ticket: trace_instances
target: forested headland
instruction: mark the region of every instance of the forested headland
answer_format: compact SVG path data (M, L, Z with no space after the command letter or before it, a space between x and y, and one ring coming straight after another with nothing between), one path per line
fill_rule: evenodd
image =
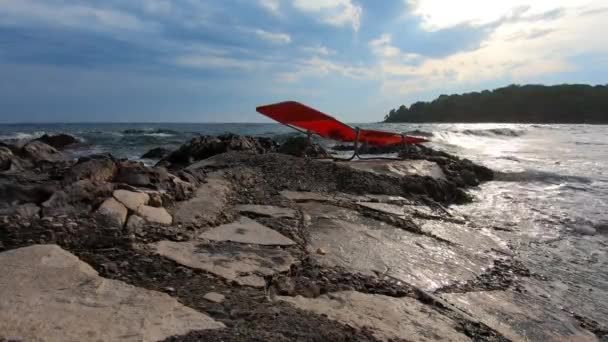
M445 122L480 123L488 122L511 123L575 123L608 124L608 85L557 85L553 86L533 85L511 85L506 87L478 92L474 92L458 95L442 95L430 102L417 102L408 107L403 105L396 109L392 109L385 117L385 122Z

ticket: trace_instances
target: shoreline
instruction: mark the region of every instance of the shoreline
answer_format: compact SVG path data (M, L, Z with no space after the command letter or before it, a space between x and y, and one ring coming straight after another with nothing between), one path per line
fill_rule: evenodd
M404 161L338 163L279 153L279 144L254 138L232 136L224 139L210 137L191 141L154 167L99 154L68 162L45 144L11 149L9 171L0 173L3 195L0 261L10 251L26 251L34 245L55 244L92 267L103 278L168 295L199 315L199 322L212 319L216 324L207 329L197 329L195 324L177 331L167 330L162 337L172 341L217 340L400 340L504 340L570 338L589 339L606 335L602 327L590 320L563 313L546 319L540 328L527 313L541 298L531 291L543 287L544 277L529 270L517 259L516 251L491 228L477 226L473 218L465 218L451 212L448 205L470 201L465 189L492 179L490 170L442 152L422 148L401 152ZM8 303L19 316L36 308L13 297ZM306 147L289 152L316 156L323 151ZM10 322L0 324L0 331L18 331ZM204 299L211 291L224 297L223 301ZM66 325L64 329L78 331L76 326ZM384 317L390 324L372 318Z

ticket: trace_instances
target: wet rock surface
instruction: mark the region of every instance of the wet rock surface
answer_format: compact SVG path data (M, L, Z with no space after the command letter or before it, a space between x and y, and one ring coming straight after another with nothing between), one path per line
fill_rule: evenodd
M447 206L471 200L464 187L491 177L485 169L452 156L430 150L410 151L410 160L346 163L275 153L277 144L264 140L225 136L212 139L203 137L182 147L175 160L156 167L103 155L86 156L77 161L50 161L20 152L24 147L8 148L23 171L0 170L0 264L26 249L51 244L52 258L41 257L26 266L27 258L6 262L11 271L0 274L0 286L17 294L27 290L27 296L0 296L0 305L11 308L7 319L0 319L0 339L27 339L42 336L52 341L58 332L69 332L77 340L259 341L290 341L467 340L486 341L603 338L605 323L565 309L556 313L550 294L561 289L561 284L529 269L518 260L518 251L491 227L481 227L471 218L459 217ZM82 317L103 317L107 326L71 324ZM33 312L26 298L38 298L39 311ZM53 310L53 327L45 324L47 308ZM141 328L138 314L157 324ZM60 292L53 284L56 279L69 282ZM68 272L56 272L56 266L70 264ZM45 277L36 277L37 272L55 273ZM25 325L18 319L25 314L29 319ZM98 283L104 284L101 290L93 291ZM119 302L122 312L114 315ZM53 151L40 145L40 151Z
M66 148L67 146L75 144L79 142L79 140L72 136L67 134L63 134L51 135L45 134L39 138L35 139L35 141L39 141L51 146L59 150Z

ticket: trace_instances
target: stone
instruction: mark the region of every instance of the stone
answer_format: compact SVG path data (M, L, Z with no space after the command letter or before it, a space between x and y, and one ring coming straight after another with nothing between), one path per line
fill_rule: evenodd
M149 201L150 197L147 193L140 192L136 192L125 190L119 190L121 189L113 191L113 197L120 202L129 209L133 211L137 211L140 206L147 205Z
M228 199L233 192L231 184L222 177L221 174L210 174L207 178L205 183L198 188L193 198L177 204L173 215L177 224L189 224L212 225L216 224L219 218L224 215L228 203Z
M132 233L136 233L141 232L141 231L144 227L146 223L146 222L143 218L135 214L130 216L129 217L126 224L126 229Z
M288 271L295 260L289 253L283 250L274 248L237 245L218 247L195 241L180 242L166 241L160 241L149 246L158 254L185 266L202 270L234 282L240 285L261 288L266 286L263 276L270 276L282 272Z
M403 206L385 203L369 202L361 202L357 204L363 207L381 212L387 214L396 216L400 218L406 218L405 211Z
M526 294L521 294L508 290L506 291L485 291L461 293L451 293L441 294L442 298L455 307L469 314L481 322L500 333L507 338L514 341L597 341L596 337L590 332L584 329L569 315L561 310L551 310L549 304Z
M52 163L57 162L64 161L65 159L64 155L55 148L40 141L33 141L26 144L21 150L22 154L27 158L37 163L40 162L48 162Z
M121 227L125 224L127 218L128 212L127 208L122 204L113 198L107 198L102 204L96 212L101 215L111 222L111 223L116 224Z
M114 161L108 158L100 158L98 159L93 159L82 161L80 161L69 170L64 178L65 181L69 183L81 180L87 180L103 182L108 182L113 179L117 171L117 167Z
M33 141L40 141L57 149L60 150L70 145L75 144L79 142L76 138L70 135L66 134L62 134L52 135L45 134L39 138L38 138Z
M16 215L24 219L30 219L39 218L41 210L39 206L34 203L27 203L19 205L4 208L0 208L0 215L5 215L9 216Z
M137 208L137 214L147 221L147 222L160 224L163 225L171 225L173 221L172 217L165 208L159 208L143 205Z
M380 175L395 177L399 178L412 176L429 177L439 180L446 180L446 177L441 168L437 163L425 160L397 160L388 162L384 160L368 160L364 161L355 161L343 164L354 169L369 172Z
M322 202L331 201L332 199L328 196L318 193L301 191L295 191L286 190L279 192L282 196L290 200L297 202L315 201Z
M276 149L276 144L271 138L242 136L231 134L226 134L218 136L203 136L194 138L162 160L159 164L167 164L174 167L185 166L197 161L230 151L244 151L259 154L270 152Z
M167 156L171 153L171 150L161 147L157 147L159 148L154 148L150 150L141 156L142 159L161 159Z
M274 230L263 225L254 220L244 217L240 217L237 221L214 228L199 235L200 238L215 241L228 241L249 244L268 245L287 246L294 245L295 242Z
M354 211L345 209L337 209L333 206L314 202L300 204L303 212L310 216L311 220L307 230L309 236L307 249L311 252L311 256L322 265L329 267L342 267L360 273L370 275L385 275L413 285L427 291L432 291L451 284L461 283L474 279L492 265L497 257L491 249L495 244L488 246L478 246L476 250L472 251L457 245L450 245L437 239L392 226L388 224L364 217ZM319 249L326 251L326 255L314 254Z
M213 292L212 292L205 294L203 298L211 302L216 303L221 303L225 300L225 296L221 294Z
M323 295L317 298L305 298L301 296L291 297L277 297L282 301L288 302L299 309L309 311L319 315L326 315L329 319L337 321L343 324L361 329L368 328L377 339L384 341L399 339L411 341L471 341L468 337L459 331L461 326L450 318L441 314L432 307L423 304L416 299L407 297L399 298L390 297L382 295L366 294L354 291L344 291Z
M163 205L163 201L161 193L157 192L148 192L149 198L149 205L155 207L162 207Z
M323 158L331 158L331 155L322 147L318 144L310 141L307 137L299 136L297 137L292 137L288 139L279 146L278 151L280 153L287 154L298 157Z
M26 219L30 219L39 218L41 210L41 208L37 205L33 203L29 203L21 205L20 205L15 208L15 213L21 217Z
M12 152L9 148L1 146L0 147L0 171L2 171L9 170L11 166L14 156Z
M511 254L507 241L500 238L491 230L486 228L480 229L475 229L466 225L436 220L416 220L416 222L421 229L421 231L430 235L452 243L458 245L472 253L476 253L480 250L497 250L504 254L510 255Z
M118 171L114 179L114 182L119 183L123 183L137 187L144 187L158 189L168 189L170 186L170 176L167 170L161 167L149 167L140 162L125 161L118 164Z
M581 235L591 235L589 236L595 235L597 234L597 230L593 227L588 225L576 225L573 229L575 232Z
M102 203L107 197L111 196L113 189L113 184L102 182L95 182L88 180L80 180L69 185L57 191L46 201L42 204L43 216L74 215L91 212L96 207Z
M293 209L267 205L253 205L250 204L246 205L238 205L234 208L241 213L249 214L253 214L258 216L276 218L292 218L292 219L296 217L296 210Z
M132 286L120 281L100 277L94 269L68 252L55 245L36 245L0 253L0 297L0 340L38 341L42 338L46 341L152 341L163 340L171 336L187 334L192 331L224 328L223 324L214 320L208 316L183 305L169 295Z

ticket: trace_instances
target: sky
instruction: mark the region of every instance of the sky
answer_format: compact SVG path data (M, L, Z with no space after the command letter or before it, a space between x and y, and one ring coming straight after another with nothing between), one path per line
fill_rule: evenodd
M431 100L440 95L490 89L512 84L608 83L608 2L602 0L277 0L0 0L0 122L267 122L255 110L255 106L287 100L298 100L348 122L379 122L391 108L421 100Z

